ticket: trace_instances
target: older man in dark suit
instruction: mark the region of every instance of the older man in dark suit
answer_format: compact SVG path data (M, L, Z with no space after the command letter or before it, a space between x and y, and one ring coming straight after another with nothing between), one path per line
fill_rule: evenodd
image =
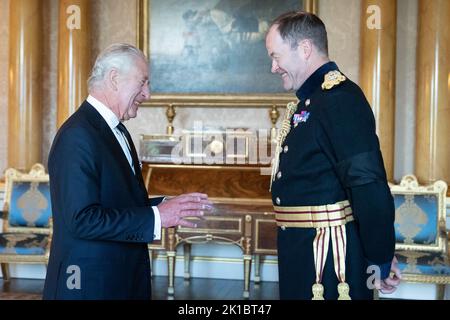
M194 227L193 223L184 219L188 216L201 216L211 205L205 194L197 193L183 195L164 201L160 199L150 202L143 180L136 150L129 134L122 122L136 116L139 105L150 97L147 59L141 51L127 44L116 44L107 48L98 56L89 79L89 96L76 112L59 129L52 146L49 157L49 169L54 226L53 240L44 291L44 299L149 299L151 295L150 267L147 244L160 237L161 228L179 225Z

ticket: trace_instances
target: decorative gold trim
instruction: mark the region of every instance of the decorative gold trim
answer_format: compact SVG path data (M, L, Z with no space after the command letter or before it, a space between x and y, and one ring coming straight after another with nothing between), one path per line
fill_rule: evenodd
M183 94L172 94L168 95L158 94L153 94L149 101L143 103L141 106L145 107L150 106L167 107L170 105L174 107L187 107L191 108L198 107L218 107L222 108L227 107L233 108L240 107L257 107L266 108L276 106L276 107L285 108L287 103L292 102L292 96L287 94L269 95L265 94L242 96L244 95L215 95L193 94L189 95Z
M324 78L324 81L321 86L323 90L329 90L336 86L337 86L342 82L346 80L346 77L343 75L337 70L334 70L327 73Z
M272 200L270 199L250 198L233 198L213 197L208 198L215 203L218 204L232 204L253 205L266 205L271 206L272 204Z
M322 228L340 226L345 225L346 223L354 220L351 207L349 201L345 200L337 203L328 205L312 206L288 207L284 207L274 206L275 216L276 222L278 226L305 228Z
M221 170L225 170L246 171L259 171L264 167L248 166L228 166L206 165L195 165L175 164L145 164L150 168L156 168L179 169L194 169Z
M236 263L243 264L243 258L241 257L232 258L228 258L204 256L191 256L191 257L190 261L201 262L208 262L229 263ZM165 252L161 252L156 255L155 259L158 260L164 260L164 262L167 258L167 254ZM263 263L265 264L278 265L278 263L277 259L271 259L265 258ZM184 256L182 255L177 255L176 258L177 261L182 261L184 260Z
M45 255L31 255L9 254L0 254L0 263L31 263L36 264L47 263L49 258Z
M271 191L272 184L275 179L277 173L279 168L280 155L282 151L281 147L285 139L289 133L291 129L291 118L297 109L298 105L298 101L294 102L291 101L287 104L285 113L284 118L282 122L281 127L276 138L276 146L275 155L271 163L271 176L269 188L269 191Z
M237 240L230 239L225 237L217 236L210 234L205 234L197 236L191 236L184 238L179 235L181 234L176 234L177 241L175 247L183 243L198 244L202 244L206 243L213 242L217 244L230 245L235 245L241 248L241 250L245 251L243 244L244 238L242 237Z
M215 204L229 204L250 205L263 205L272 206L272 200L268 199L252 198L235 198L215 197L209 197L207 198ZM169 196L167 195L153 195L151 196L158 197ZM262 214L275 214L272 212L265 212Z
M348 208L351 210L350 203L347 199L339 202L332 204L312 206L274 206L274 208L277 213L281 213L285 212L292 213L294 212L299 213L303 213L307 212L309 213L313 212L319 214L329 213L333 213L333 211L341 211Z
M438 284L450 284L450 276L442 275L438 275L434 276L430 275L420 275L414 274L402 273L402 281L411 282L429 283Z
M189 228L181 226L177 227L177 233L199 233L206 234L204 233L213 234L238 234L236 235L242 234L243 230L242 225L243 219L240 217L222 217L206 216L201 219L207 221L219 221L233 222L237 223L237 229L225 229L203 228ZM193 219L185 218L191 220L199 220L197 219Z
M148 244L148 250L165 250L166 248L166 228L161 228L161 244L157 245L153 244Z

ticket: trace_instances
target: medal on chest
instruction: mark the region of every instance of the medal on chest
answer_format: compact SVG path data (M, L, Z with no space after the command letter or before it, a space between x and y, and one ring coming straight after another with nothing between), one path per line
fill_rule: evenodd
M301 113L299 114L294 114L293 119L294 128L295 126L296 128L299 123L303 123L307 121L310 115L310 112L305 111L301 111Z

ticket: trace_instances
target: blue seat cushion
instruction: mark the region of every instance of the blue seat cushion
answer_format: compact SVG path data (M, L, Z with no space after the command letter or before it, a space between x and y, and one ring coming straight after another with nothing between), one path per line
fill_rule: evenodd
M45 254L45 249L48 243L48 235L27 233L0 233L0 254L7 254L30 255L41 255Z
M414 274L419 274L433 276L450 276L450 268L449 261L447 256L441 253L432 253L413 251L397 251L396 254L399 263L399 267L403 273Z

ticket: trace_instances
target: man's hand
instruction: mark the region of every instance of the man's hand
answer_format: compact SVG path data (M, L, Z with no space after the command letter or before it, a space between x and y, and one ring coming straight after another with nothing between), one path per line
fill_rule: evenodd
M188 217L198 217L203 216L205 210L211 210L213 204L208 199L207 194L197 193L190 193L188 194L184 194L164 201L157 206L160 213L162 227L171 227L180 225L187 227L196 227L196 224L183 218Z
M385 279L375 283L376 288L382 293L385 294L390 294L394 292L399 284L402 276L401 277L401 272L399 268L398 267L398 261L396 257L394 256L391 266L391 271L392 275Z

